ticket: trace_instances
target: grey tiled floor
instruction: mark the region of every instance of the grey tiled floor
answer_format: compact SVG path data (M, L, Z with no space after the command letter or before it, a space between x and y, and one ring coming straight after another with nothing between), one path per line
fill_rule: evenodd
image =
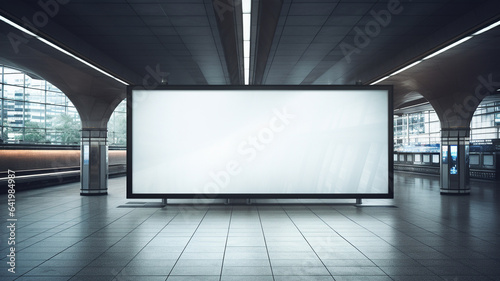
M473 181L471 196L440 196L437 178L404 174L395 174L395 200L363 200L366 204L375 206L358 207L338 200L282 200L277 205L275 200L261 200L252 205L238 204L218 204L192 205L185 201L174 201L164 209L153 205L157 200L126 200L125 195L125 178L109 179L110 195L99 197L80 197L78 183L17 193L16 274L9 273L6 262L8 233L5 225L1 231L1 253L0 280L167 280L171 281L204 280L336 280L340 281L361 280L379 281L392 280L447 280L451 281L474 280L500 280L500 182ZM7 196L0 195L1 220L7 225Z

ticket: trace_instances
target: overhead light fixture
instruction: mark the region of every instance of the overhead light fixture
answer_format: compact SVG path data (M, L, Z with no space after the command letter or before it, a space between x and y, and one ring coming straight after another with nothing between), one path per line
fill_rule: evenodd
M500 26L500 21L498 21L494 23L474 33L473 36L475 36L483 33L498 26L499 24Z
M416 65L425 60L427 60L440 54L467 41L475 36L476 36L494 28L500 25L500 21L498 21L474 33L444 47L420 60L416 61L411 64L396 71L391 74L372 83L369 85L374 85L383 81L390 77L398 74ZM497 91L500 91L500 89L497 89Z
M370 85L374 85L383 81L389 78L391 76L387 76L385 77L380 79L370 84Z
M429 59L446 51L463 43L472 38L472 36L468 36L464 38L451 44L429 55L423 58L423 60L425 60Z
M405 67L404 67L397 71L389 75L389 76L393 76L398 74L418 64L422 62L421 60L419 61L417 61Z
M250 64L250 54L251 22L251 7L252 3L251 0L242 0L242 8L243 30L243 55L244 61L243 59L244 65L244 84L247 85L249 84Z
M23 32L35 38L49 46L71 57L101 73L127 86L130 84L118 78L106 71L79 57L75 55L42 37L32 32L18 24L0 15L0 20L17 29L18 30Z

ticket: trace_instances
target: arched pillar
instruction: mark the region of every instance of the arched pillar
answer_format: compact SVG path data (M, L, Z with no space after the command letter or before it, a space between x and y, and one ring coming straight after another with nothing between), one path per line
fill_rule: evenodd
M443 69L427 68L423 71L417 67L405 76L396 77L389 81L395 84L395 92L400 98L394 102L400 107L409 106L419 103L418 95L411 95L412 91L418 92L431 104L439 118L441 127L441 151L440 178L441 194L470 194L469 179L469 154L470 124L475 111L483 99L489 95L495 94L500 84L500 74L496 71L488 71L487 64L480 60L473 60L468 57L448 62L450 71L444 71ZM472 75L469 70L461 74L450 70L459 69L463 65L467 65L474 69L479 69L478 73ZM418 66L425 67L425 61Z
M110 117L116 107L126 97L126 86L91 69L82 68L81 63L65 56L59 57L52 56L53 50L46 46L39 44L36 40L32 40L28 43L19 46L18 52L14 52L6 36L0 38L0 46L3 51L0 61L38 75L60 89L71 101L79 113L82 125L81 136L81 182L80 195L103 195L107 194L108 163L107 124ZM0 34L5 36L5 31L0 28Z
M474 94L463 92L455 92L454 94L446 95L430 101L439 117L441 125L441 151L440 174L440 194L447 194L466 195L470 194L469 175L469 152L470 130L470 124L473 115L480 101ZM473 97L474 103L469 102Z
M107 129L101 129L83 128L81 131L81 160L80 169L81 173L80 180L81 185L80 192L81 195L107 195L108 165L108 154L107 133Z
M80 184L81 182L80 195L84 196L107 195L108 191L107 185L108 177L108 152L107 129L107 124L115 108L123 99L118 95L116 99L110 100L100 99L88 96L80 96L76 105L82 119L81 142L81 166L80 164L81 173Z

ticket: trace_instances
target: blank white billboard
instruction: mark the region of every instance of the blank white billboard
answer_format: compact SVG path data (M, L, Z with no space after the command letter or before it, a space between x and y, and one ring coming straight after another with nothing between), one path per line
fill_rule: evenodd
M204 195L211 197L317 197L387 197L392 196L392 186L390 180L392 173L392 113L390 88L376 87L353 88L347 87L279 87L275 88L255 87L211 87L191 89L171 87L159 90L130 89L129 93L128 156L129 179L127 196L131 198L146 197L189 197Z

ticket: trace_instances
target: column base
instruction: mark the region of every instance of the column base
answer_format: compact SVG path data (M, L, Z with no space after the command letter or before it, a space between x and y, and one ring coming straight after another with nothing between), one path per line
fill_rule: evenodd
M81 190L80 193L81 196L95 196L108 195L108 194L107 190Z
M470 189L464 190L455 190L445 189L441 189L440 192L441 195L470 195Z

